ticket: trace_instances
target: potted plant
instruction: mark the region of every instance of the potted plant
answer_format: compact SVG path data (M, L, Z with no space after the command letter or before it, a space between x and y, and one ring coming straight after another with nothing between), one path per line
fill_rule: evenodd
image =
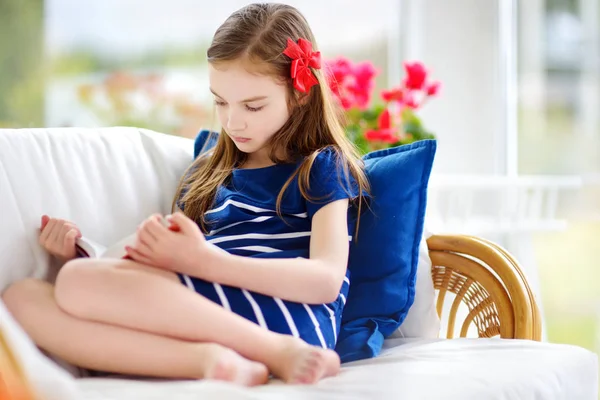
M371 62L353 63L343 56L326 62L328 82L337 100L345 111L346 127L347 134L363 154L371 151L414 142L419 140L436 138L434 134L426 129L416 112L429 100L438 94L440 87L440 81L428 81L428 71L421 62L404 62L406 75L400 85L380 92L381 101L371 106L372 94L375 86L374 80L378 72Z

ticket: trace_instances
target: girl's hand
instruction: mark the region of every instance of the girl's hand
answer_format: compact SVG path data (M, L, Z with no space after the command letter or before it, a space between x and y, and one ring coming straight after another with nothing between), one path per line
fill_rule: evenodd
M174 271L197 271L199 267L199 259L205 261L205 257L210 251L209 246L197 224L181 212L178 212L167 218L170 226L165 226L160 215L153 215L143 222L138 228L136 244L132 247L127 246L126 250L129 257L135 261L159 268Z
M41 219L41 232L39 238L39 242L42 247L52 255L65 262L73 259L77 257L76 246L76 239L81 237L81 233L77 226L71 222L60 219L51 218L44 214Z

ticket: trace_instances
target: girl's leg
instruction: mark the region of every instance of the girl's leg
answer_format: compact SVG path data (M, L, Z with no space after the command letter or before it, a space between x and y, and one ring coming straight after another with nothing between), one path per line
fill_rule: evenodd
M132 261L120 260L93 260L79 259L67 263L58 275L55 294L58 305L69 314L82 318L112 324L184 340L198 342L217 343L234 350L244 357L264 364L277 376L288 382L310 383L335 374L339 371L340 359L334 351L311 346L299 339L271 332L244 318L229 311L192 291L181 284L174 273L146 266Z
M264 365L244 359L233 351L216 344L202 344L168 338L106 324L78 319L64 312L58 307L54 298L54 289L49 283L37 280L29 279L13 284L2 296L7 307L24 329L41 348L73 364L86 368L110 372L171 378L205 378L231 381L245 385L257 385L267 381L268 371Z

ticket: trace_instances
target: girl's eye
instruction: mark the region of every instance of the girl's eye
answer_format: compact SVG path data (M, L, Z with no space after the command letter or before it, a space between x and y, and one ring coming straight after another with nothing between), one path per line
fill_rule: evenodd
M246 104L246 109L251 112L256 112L261 110L265 106L257 107L251 107L247 105Z
M222 106L226 105L226 103L222 101L216 100L215 101L216 106Z

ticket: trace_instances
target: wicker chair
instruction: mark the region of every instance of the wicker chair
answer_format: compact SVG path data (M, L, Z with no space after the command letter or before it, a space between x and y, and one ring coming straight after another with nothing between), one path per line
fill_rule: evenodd
M505 338L541 340L541 316L532 292L520 267L514 258L498 245L478 237L466 236L445 236L439 235L428 238L428 246L433 266L432 275L435 288L438 292L437 311L440 318L446 318L442 313L444 302L448 292L454 293L455 297L447 317L447 327L446 338L452 338L455 330L457 312L462 301L467 305L469 312L462 324L460 331L460 337L466 337L469 326L474 322L479 337L487 338L497 336Z
M531 290L517 262L504 250L495 244L480 238L465 236L433 236L428 239L428 245L433 266L432 273L435 288L438 292L437 309L440 318L447 292L451 292L456 295L450 310L447 337L452 339L456 321L457 311L462 301L467 305L469 312L462 325L460 337L465 337L469 327L473 322L477 328L479 337L493 337L540 340L541 336L541 321L540 314ZM34 396L29 390L24 376L0 331L0 399L34 400Z

